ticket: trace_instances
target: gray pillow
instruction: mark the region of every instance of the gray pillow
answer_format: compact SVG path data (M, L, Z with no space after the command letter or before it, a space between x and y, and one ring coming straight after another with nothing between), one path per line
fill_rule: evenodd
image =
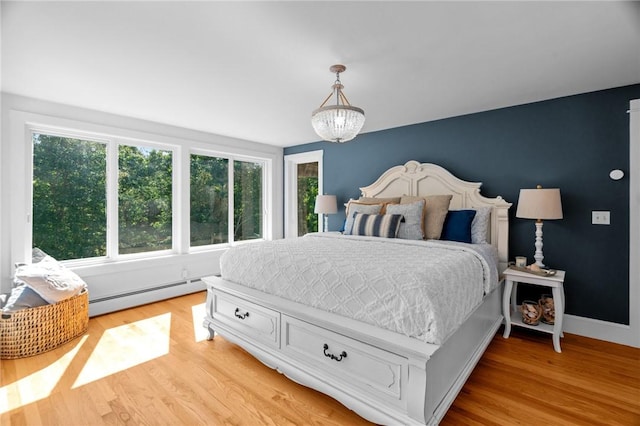
M386 214L400 214L404 216L404 221L401 222L397 237L402 239L423 240L422 217L425 200L421 200L410 204L388 204L386 207Z
M481 207L476 209L476 214L472 222L471 227L471 238L473 244L481 244L488 243L487 237L489 226L490 217L492 209L491 207Z
M48 303L37 293L25 284L21 284L13 288L6 303L3 307L2 312L6 314L18 311L24 309L47 305Z

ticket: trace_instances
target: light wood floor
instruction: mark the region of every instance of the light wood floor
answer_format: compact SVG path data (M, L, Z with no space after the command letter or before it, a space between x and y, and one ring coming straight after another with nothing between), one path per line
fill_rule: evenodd
M201 326L205 294L203 292L90 319L88 334L55 350L30 358L1 361L0 396L0 425L308 425L355 425L368 423L329 397L296 384L261 364L241 349L219 337L207 342ZM640 425L640 350L567 334L562 343L563 354L553 352L550 336L515 329L508 341L497 335L443 421L442 425L573 425Z

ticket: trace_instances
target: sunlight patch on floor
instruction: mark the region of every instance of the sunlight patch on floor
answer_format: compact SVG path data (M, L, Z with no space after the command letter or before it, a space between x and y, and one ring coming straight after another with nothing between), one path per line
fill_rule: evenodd
M203 322L206 314L205 303L192 306L192 313L194 332L194 337L196 342L202 341L208 339L208 330L203 326Z
M61 378L88 337L86 334L79 341L74 348L47 367L41 370L35 372L13 383L0 387L0 413L4 413L20 407L48 397L57 385Z
M161 315L127 324L106 330L82 370L73 386L75 388L124 370L169 353L171 313Z

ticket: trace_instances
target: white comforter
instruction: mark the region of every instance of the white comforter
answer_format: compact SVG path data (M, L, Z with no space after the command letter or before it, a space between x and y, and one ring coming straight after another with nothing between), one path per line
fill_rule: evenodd
M228 250L221 258L221 274L224 279L310 306L352 318L431 343L440 344L460 325L481 301L484 293L490 292L499 283L494 249L489 245L476 245L435 241L420 241L352 236L330 233L318 233L299 238L239 245Z

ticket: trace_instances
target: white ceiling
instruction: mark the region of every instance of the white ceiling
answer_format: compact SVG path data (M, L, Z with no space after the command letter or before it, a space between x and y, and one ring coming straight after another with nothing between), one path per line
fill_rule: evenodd
M584 92L640 83L640 2L334 2L330 1L194 2L2 2L2 91L279 146L289 146L318 140L310 125L310 114L330 92L335 76L327 70L331 64L342 63L348 67L341 79L350 102L364 109L367 118L363 133Z

